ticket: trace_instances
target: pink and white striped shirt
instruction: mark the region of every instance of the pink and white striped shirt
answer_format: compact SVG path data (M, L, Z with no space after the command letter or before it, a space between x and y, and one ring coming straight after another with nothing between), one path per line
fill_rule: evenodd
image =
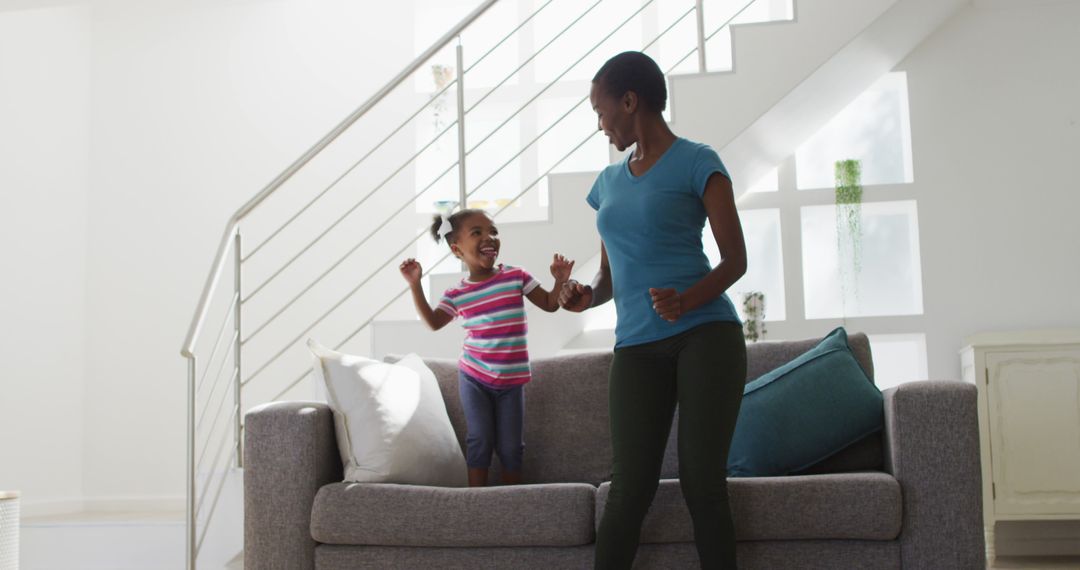
M500 264L494 276L482 282L473 282L463 279L458 286L447 289L437 307L455 317L461 316L466 333L459 366L466 374L493 387L506 388L527 383L531 377L526 339L527 325L523 297L540 285L538 281L523 269Z

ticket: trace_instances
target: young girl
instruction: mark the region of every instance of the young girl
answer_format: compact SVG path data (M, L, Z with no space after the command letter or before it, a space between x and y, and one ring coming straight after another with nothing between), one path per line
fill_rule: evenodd
M502 467L502 483L513 484L520 483L524 444L522 434L524 404L523 386L531 379L526 341L527 326L522 296L549 313L558 310L558 293L569 279L574 262L556 253L549 269L556 281L551 291L545 290L535 278L521 268L496 263L500 247L499 233L492 221L483 210L465 209L446 217L437 214L431 229L435 241L445 238L453 254L465 263L469 271L468 277L446 291L435 309L430 306L420 283L422 268L414 258L406 259L399 268L410 287L418 313L431 329L438 330L460 315L466 332L459 368L459 389L467 424L466 444L469 486L486 486L492 450L498 454Z

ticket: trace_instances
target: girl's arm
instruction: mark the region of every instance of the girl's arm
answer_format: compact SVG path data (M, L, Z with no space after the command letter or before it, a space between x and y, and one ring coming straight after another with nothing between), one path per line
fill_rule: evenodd
M576 312L581 312L589 308L598 306L612 299L612 284L611 273L605 246L601 240L601 261L599 270L590 286L583 285L574 280L570 280L560 291L559 300L560 304L564 309Z
M747 266L745 243L734 199L730 179L719 173L715 173L708 179L703 197L704 206L721 256L721 262L702 279L682 293L670 288L650 289L656 311L663 319L674 322L682 315L713 300L719 296L745 274Z
M541 286L536 287L525 296L538 307L547 312L553 312L559 309L559 297L564 285L568 282L574 263L556 252L550 270L555 279L555 283L551 291L547 291Z
M419 263L414 259L410 258L403 262L399 268L403 276L409 284L414 304L420 317L432 330L437 331L453 320L453 316L442 310L432 309L424 292L420 280L422 269Z

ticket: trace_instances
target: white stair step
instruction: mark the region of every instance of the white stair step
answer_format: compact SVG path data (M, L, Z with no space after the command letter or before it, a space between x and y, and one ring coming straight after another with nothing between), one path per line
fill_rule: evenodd
M733 25L731 33L733 49L733 71L676 76L672 78L673 104L673 121L695 138L721 148L776 104L794 87L805 79L899 0L814 0L795 2L796 22L776 22ZM706 94L713 94L711 111L694 101Z

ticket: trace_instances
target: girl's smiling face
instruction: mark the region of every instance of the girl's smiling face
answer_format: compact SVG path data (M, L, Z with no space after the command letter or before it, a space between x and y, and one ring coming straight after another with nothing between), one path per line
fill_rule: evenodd
M459 227L454 230L455 242L450 246L454 254L465 262L473 274L486 274L494 268L500 248L500 241L498 237L498 231L494 223L486 214L478 213L468 216L459 222Z

